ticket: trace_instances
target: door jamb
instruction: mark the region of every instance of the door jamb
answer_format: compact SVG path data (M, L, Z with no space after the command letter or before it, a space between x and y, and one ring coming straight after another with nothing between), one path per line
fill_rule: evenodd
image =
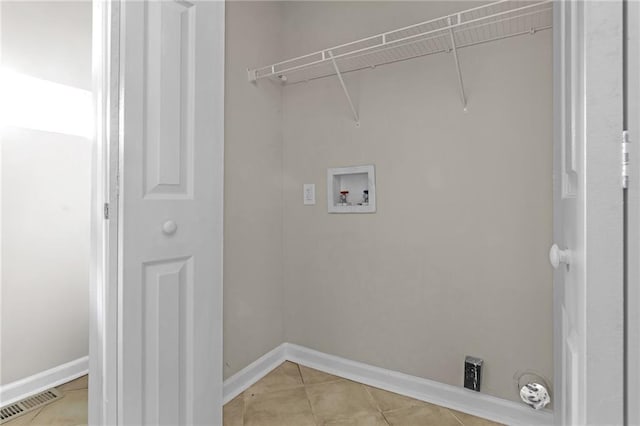
M640 91L640 80L637 76L640 69L640 31L638 27L640 23L640 5L634 1L626 1L626 20L625 24L627 29L626 52L627 56L626 67L626 128L629 132L629 185L627 191L627 227L626 231L627 249L625 262L627 266L626 311L626 404L626 420L629 425L640 424L640 406L629 401L637 401L640 396L640 265L639 259L640 255L640 149L638 135L640 135L640 102L638 98Z
M118 214L118 177L119 107L119 16L120 0L93 0L92 51L92 87L94 103L95 134L92 154L91 211L91 234L89 358L89 402L88 406L89 424L100 425L117 425L117 317L118 295L117 280L118 254L117 250Z
M572 247L572 263L584 273L579 282L585 293L581 297L579 310L581 333L580 343L582 355L577 368L582 382L577 405L578 422L588 424L623 424L624 404L623 375L623 321L623 229L621 176L622 90L622 8L622 2L583 2L576 29L583 38L582 55L577 72L584 77L579 89L582 100L579 109L583 134L576 148L584 151L579 166L582 172L578 185L578 194L581 212L580 247ZM556 403L559 390L557 386L562 374L562 363L557 359L560 348L554 345L556 392ZM556 424L560 424L560 404L556 404L554 411ZM612 107L611 97L621 100ZM602 66L602 57L607 57L606 66ZM555 20L554 31L560 30ZM597 29L598 37L590 37ZM558 328L558 319L553 321Z

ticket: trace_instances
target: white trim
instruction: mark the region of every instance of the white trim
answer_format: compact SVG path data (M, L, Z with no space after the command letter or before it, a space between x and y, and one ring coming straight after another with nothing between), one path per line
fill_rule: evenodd
M514 425L553 425L553 413L549 410L536 411L523 404L468 390L461 387L454 386L373 366L324 353L291 343L283 343L228 379L224 383L224 400L225 404L262 378L276 367L286 360L354 381L399 394L505 424Z
M576 311L578 335L582 346L576 369L579 376L579 393L575 404L583 417L573 423L593 425L617 425L628 424L624 418L624 298L623 201L621 185L621 154L620 141L623 122L623 1L587 1L578 3L580 12L578 25L584 41L580 48L582 55L577 72L581 75L579 122L581 128L578 141L580 177L578 201L581 205L575 219L580 227L569 232L580 232L574 271L578 272L579 281L571 284L577 285L582 293ZM569 287L566 294L576 294L576 289ZM569 371L562 371L563 376L571 377Z
M117 411L117 352L118 344L116 331L117 321L117 243L118 215L117 183L119 87L119 0L93 1L92 59L92 71L94 102L95 136L93 143L91 196L91 241L89 339L89 369L91 378L88 393L88 424L103 425L115 424ZM104 203L109 203L109 220L104 219Z
M631 1L627 3L626 25L628 33L627 62L627 103L626 107L627 129L633 146L630 146L630 177L627 202L627 221L626 237L628 246L626 259L628 275L627 282L627 299L626 303L627 311L627 359L626 363L627 387L626 403L627 415L627 421L629 425L640 425L640 405L635 402L640 400L640 261L640 197L640 152L638 146L640 131L640 80L637 76L640 72L640 3Z
M67 363L36 374L8 384L0 386L0 406L5 406L48 389L68 382L82 376L88 374L89 358L90 357L86 356Z
M286 351L287 343L283 343L274 349L259 358L243 369L224 381L223 388L223 405L231 400L261 379L267 374L281 364L287 360L286 355Z

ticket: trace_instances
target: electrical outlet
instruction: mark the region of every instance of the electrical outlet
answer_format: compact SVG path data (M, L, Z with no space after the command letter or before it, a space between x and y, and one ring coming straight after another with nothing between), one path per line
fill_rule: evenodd
M470 356L466 356L465 360L464 369L464 387L476 391L480 391L481 380L482 374L482 367L483 361L482 359Z
M303 184L303 204L306 205L314 205L316 204L315 195L315 184Z

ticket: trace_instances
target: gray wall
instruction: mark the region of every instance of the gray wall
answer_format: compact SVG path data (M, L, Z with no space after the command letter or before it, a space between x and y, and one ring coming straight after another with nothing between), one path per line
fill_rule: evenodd
M485 358L483 392L517 401L513 376L517 370L532 369L552 379L552 274L546 257L552 234L552 58L551 31L527 36L462 50L460 59L469 100L468 112L462 112L452 55L442 54L346 75L345 79L360 113L362 126L356 129L337 79L324 79L283 89L284 193L284 292L285 340L344 357L453 385L462 385L464 355L468 354ZM464 4L433 2L420 3L358 2L289 2L284 8L285 56L296 55L464 8ZM326 203L326 168L375 163L378 210L376 214L350 215L328 214ZM316 183L318 205L302 206L302 183Z
M224 376L228 377L283 342L282 211L282 166L281 87L265 83L259 87L248 83L246 68L281 57L280 34L282 25L281 4L276 2L227 2L226 37L225 150L224 325Z
M4 385L88 355L89 261L89 238L91 142L83 137L26 129L10 128L1 137L1 234L2 250L1 301L0 384ZM91 90L91 4L87 2L13 2L2 1L0 5L2 66L30 76L86 90Z

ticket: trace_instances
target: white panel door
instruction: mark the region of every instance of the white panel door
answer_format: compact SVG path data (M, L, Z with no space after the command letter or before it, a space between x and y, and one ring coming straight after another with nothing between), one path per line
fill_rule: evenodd
M557 247L549 255L557 266L554 275L554 415L556 425L623 425L623 217L620 140L622 128L622 8L619 2L567 2L554 3L554 240Z
M163 1L126 1L121 3L121 158L120 163L121 199L119 216L120 236L118 403L119 425L220 425L222 393L222 227L224 48L224 2L167 0Z

